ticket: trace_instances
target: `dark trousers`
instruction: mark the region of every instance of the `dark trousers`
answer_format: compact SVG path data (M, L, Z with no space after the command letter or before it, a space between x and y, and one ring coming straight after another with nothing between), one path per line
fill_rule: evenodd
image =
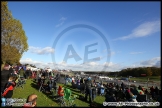
M89 88L86 89L85 100L87 100L88 95L89 97L89 101L91 104L92 100L92 90Z

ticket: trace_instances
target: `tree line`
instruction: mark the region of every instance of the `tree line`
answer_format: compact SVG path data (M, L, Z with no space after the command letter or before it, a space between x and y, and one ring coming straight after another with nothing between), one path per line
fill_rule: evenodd
M139 67L135 68L130 68L124 69L120 71L112 72L103 72L105 71L99 72L84 72L87 74L95 74L93 73L97 74L109 76L120 77L118 76L126 77L130 76L137 77L152 76L161 76L161 66L160 68L156 67Z
M140 67L138 68L130 68L124 69L119 72L116 73L118 77L119 76L126 76L124 77L130 76L137 77L152 76L161 76L161 68L155 67Z
M10 64L14 64L14 63L18 64L24 52L26 52L28 50L28 46L27 37L24 30L23 29L22 23L18 20L13 17L11 11L9 11L8 6L8 2L6 1L2 1L1 4L1 71L6 63Z

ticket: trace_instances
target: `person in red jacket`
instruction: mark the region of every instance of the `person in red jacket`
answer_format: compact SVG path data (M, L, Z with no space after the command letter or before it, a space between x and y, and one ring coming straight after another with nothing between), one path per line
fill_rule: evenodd
M13 94L14 87L16 86L15 79L16 81L15 77L11 76L10 77L7 83L6 83L4 91L2 91L2 97L7 98L11 98Z
M62 87L63 86L59 86L58 91L58 95L62 97L64 96L64 91Z

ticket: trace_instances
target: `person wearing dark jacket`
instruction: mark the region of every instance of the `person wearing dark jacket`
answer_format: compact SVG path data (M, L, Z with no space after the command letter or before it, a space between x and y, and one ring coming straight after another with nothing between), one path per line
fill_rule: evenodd
M121 86L123 91L125 90L125 86L123 82L122 82Z
M106 94L105 97L105 102L117 102L116 98L113 93L110 92Z
M10 66L7 64L6 64L1 72L1 93L5 88L5 86L8 81L8 80L10 76L10 71L9 70Z
M88 94L89 96L89 101L91 104L92 100L92 91L91 87L93 86L91 79L92 78L88 78L85 84L85 92L86 90L85 98L86 102L87 100Z
M49 77L49 73L46 69L45 71L45 77L48 78Z
M13 74L14 74L14 71L12 65L9 69L10 73Z
M26 79L29 79L30 74L30 70L28 69L25 71Z

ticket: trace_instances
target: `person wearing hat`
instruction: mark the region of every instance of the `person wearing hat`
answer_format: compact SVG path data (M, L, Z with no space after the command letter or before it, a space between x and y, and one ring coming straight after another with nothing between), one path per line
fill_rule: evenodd
M5 88L5 84L7 83L10 76L10 70L9 72L10 66L7 64L6 63L2 71L1 72L1 93Z

